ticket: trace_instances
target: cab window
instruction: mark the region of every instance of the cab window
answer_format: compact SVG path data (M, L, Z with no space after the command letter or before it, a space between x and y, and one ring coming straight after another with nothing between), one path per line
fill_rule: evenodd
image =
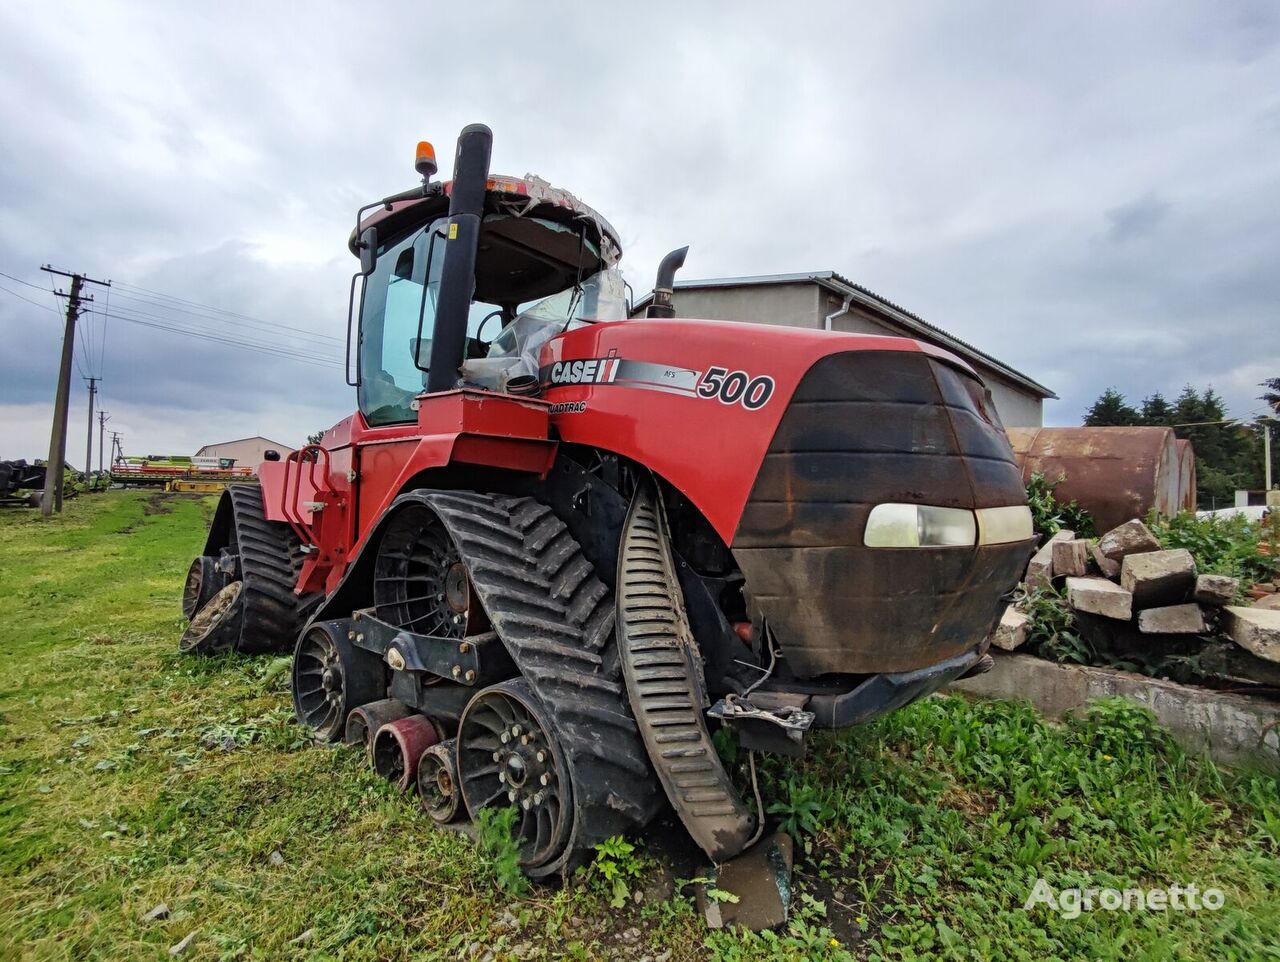
M429 364L443 254L444 242L437 221L380 251L377 266L367 282L360 323L360 368L359 399L362 412L371 425L407 422L416 418L411 401L425 389L425 369Z

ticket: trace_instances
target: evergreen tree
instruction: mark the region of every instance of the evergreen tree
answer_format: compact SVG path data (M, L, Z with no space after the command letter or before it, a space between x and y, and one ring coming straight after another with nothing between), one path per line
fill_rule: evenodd
M1083 422L1085 426L1130 426L1140 423L1141 416L1137 410L1128 404L1124 396L1114 388L1109 387L1094 403L1086 414Z
M1265 379L1259 386L1265 387L1264 394L1259 397L1278 415L1280 415L1280 377Z
M1165 426L1173 423L1173 409L1161 392L1157 392L1143 400L1141 412L1141 424L1149 426Z

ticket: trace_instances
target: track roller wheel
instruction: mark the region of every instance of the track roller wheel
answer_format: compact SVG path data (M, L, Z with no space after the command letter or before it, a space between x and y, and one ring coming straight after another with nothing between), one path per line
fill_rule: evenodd
M346 745L359 748L372 758L373 738L381 727L387 723L407 717L410 713L407 706L395 699L382 699L353 709L348 716L343 740Z
M292 669L292 694L296 714L300 722L311 730L317 741L334 742L343 736L349 714L356 708L382 698L386 693L385 665L372 653L357 647L348 639L344 622L322 622L314 625L297 640Z
M458 738L458 769L461 780L461 794L473 820L483 808L495 805L515 805L521 814L514 830L521 843L520 864L527 874L538 878L540 868L554 865L571 838L574 817L571 779L555 732L527 681L514 679L484 689L469 702L460 720Z
M216 569L216 559L209 556L199 556L192 560L184 585L182 599L182 612L184 617L191 619L223 586L223 578Z
M221 589L197 611L179 640L179 652L202 655L213 655L231 651L234 647L241 628L242 616L242 583L234 582Z
M423 752L439 741L439 733L435 725L424 715L415 714L385 724L378 729L374 736L372 754L373 765L378 774L392 783L402 792L416 785L418 765Z
M450 823L458 817L462 809L456 761L457 739L450 739L428 747L420 756L417 773L417 782L421 807L433 821L441 825Z

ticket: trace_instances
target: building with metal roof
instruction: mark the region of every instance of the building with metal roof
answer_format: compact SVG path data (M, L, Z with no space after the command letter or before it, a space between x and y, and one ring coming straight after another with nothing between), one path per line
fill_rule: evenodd
M886 334L911 337L937 345L965 359L986 382L1005 426L1036 427L1043 425L1043 400L1058 398L1052 390L973 345L929 323L918 316L833 271L764 275L676 281L673 299L677 316L718 320L734 320L859 333ZM635 308L644 307L644 299Z

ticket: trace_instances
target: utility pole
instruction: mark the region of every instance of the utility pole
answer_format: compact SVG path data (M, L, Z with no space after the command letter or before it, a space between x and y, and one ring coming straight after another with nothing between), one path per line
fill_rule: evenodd
M99 420L99 473L102 474L104 470L103 466L105 446L105 421L110 419L106 411L100 411L98 416Z
M62 510L63 480L65 461L65 448L76 321L80 314L83 303L93 299L80 293L85 282L110 287L110 281L98 281L83 275L56 270L45 264L41 269L46 272L72 278L68 299L59 377L55 397L49 456L46 468L45 486L41 498L41 512L45 517Z
M96 383L100 378L88 377L89 389L88 418L87 441L86 458L84 472L86 484L92 471L92 440L94 421L94 412L96 393Z
M122 436L118 431L112 431L112 452L111 461L113 468L118 458L123 458L123 451L121 438Z

